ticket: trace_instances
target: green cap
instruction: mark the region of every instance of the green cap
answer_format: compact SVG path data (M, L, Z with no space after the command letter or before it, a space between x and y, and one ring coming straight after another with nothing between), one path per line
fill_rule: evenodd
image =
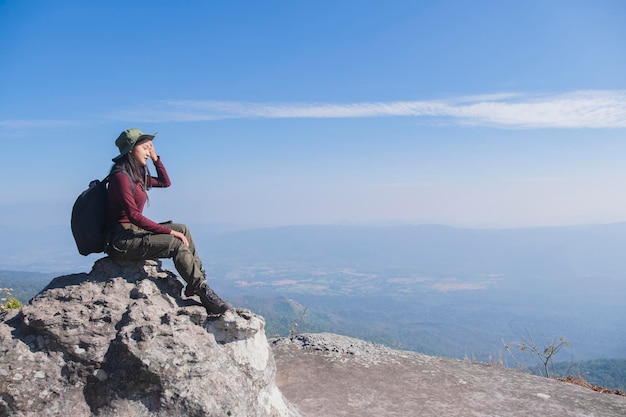
M120 154L112 159L115 163L119 160L131 150L136 143L142 140L152 140L158 133L150 134L145 134L140 130L136 128L131 128L122 132L116 140L115 143L119 150Z

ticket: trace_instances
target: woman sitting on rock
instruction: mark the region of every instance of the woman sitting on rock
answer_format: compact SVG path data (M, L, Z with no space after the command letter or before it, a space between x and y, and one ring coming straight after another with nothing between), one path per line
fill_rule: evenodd
M157 223L142 215L143 208L148 198L146 191L153 187L168 187L171 183L165 168L153 145L153 140L156 134L148 135L135 128L123 131L115 142L120 154L113 159L114 165L111 170L108 189L108 212L111 222L105 251L112 259L129 260L172 258L177 271L187 283L184 293L187 298L197 294L209 314L220 314L233 307L222 299L208 286L202 265L195 248L190 232L185 225L173 223ZM150 158L153 162L158 177L151 176L147 165Z

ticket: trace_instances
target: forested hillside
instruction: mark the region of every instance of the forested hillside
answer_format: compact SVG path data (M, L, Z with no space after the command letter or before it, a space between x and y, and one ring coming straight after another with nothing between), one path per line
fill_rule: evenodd
M560 377L573 376L579 377L590 384L615 390L620 390L626 392L626 360L622 359L596 359L598 360L579 361L571 363L567 362L554 363L554 374Z
M34 272L14 271L0 270L0 288L8 288L12 289L12 296L16 298L25 304L48 284L52 278L57 275L52 274L38 273Z

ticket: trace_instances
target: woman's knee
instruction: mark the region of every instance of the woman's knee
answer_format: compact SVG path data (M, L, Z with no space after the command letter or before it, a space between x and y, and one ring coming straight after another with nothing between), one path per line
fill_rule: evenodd
M176 223L173 223L166 225L170 228L174 230L182 233L186 236L188 236L190 233L188 227L184 224Z

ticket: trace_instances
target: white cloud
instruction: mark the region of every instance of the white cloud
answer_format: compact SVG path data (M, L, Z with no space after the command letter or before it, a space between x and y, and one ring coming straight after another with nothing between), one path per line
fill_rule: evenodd
M510 93L455 97L444 100L338 103L270 103L232 102L201 100L164 100L141 107L115 112L104 117L109 120L143 122L188 122L234 119L353 118L400 117L420 118L438 124L481 126L520 129L553 128L626 128L626 90L589 90L553 95L525 95ZM77 121L46 119L16 119L12 120L0 120L0 136L29 129L60 127L75 124Z
M626 127L626 91L583 91L573 93L551 96L538 97L525 100L519 98L509 101L481 101L453 107L450 115L464 122L471 123L523 128L616 128Z
M11 119L9 120L0 120L0 138L19 138L25 135L25 132L31 129L43 129L67 126L77 123L66 120L42 119Z
M65 126L75 123L67 120L41 119L15 119L13 120L0 120L0 129L22 129L43 128Z
M386 117L412 117L436 119L439 124L443 120L450 124L475 125L510 128L626 128L626 91L589 90L553 95L537 95L533 96L508 93L453 98L445 100L342 103L264 103L176 100L161 101L147 107L116 113L113 118L147 122L170 122L203 121L234 118L262 118L271 119L294 118L363 118Z
M501 182L508 183L547 183L560 182L567 181L567 178L557 177L524 177L520 178L505 178L500 180Z
M151 106L115 114L113 118L128 118L143 121L203 121L232 118L268 118L272 119L291 118L357 118L391 116L415 116L426 115L435 116L441 113L442 104L435 102L395 102L385 103L381 102L365 103L331 104L327 103L264 103L170 100L159 102Z

